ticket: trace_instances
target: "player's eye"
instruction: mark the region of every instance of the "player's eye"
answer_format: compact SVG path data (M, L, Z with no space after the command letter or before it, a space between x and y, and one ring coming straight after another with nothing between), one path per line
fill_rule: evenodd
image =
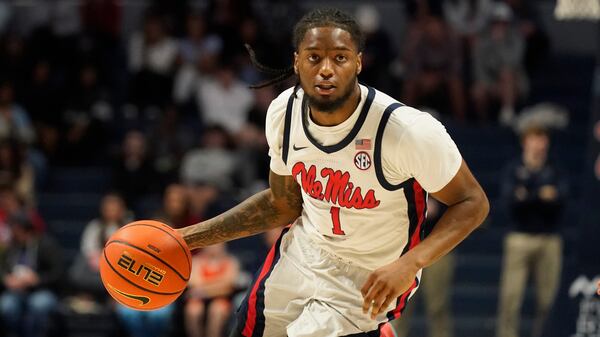
M308 57L308 60L311 62L318 62L319 60L320 59L318 55L314 54L310 54Z
M335 59L336 59L337 62L343 62L347 61L347 57L343 55L337 55Z

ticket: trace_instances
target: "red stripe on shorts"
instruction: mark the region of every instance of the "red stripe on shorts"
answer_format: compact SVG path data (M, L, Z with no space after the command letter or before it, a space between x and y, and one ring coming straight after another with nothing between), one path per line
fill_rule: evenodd
M243 330L242 335L246 337L251 337L253 333L255 327L256 319L256 313L257 291L262 281L268 273L272 266L275 254L275 251L278 247L278 245L273 245L266 259L262 269L253 287L248 300L248 309L246 322Z
M413 290L417 285L417 279L415 279L412 284L407 291L400 296L400 299L397 306L392 312L394 319L395 319L399 318L402 312L402 311L406 305L408 300L408 297Z

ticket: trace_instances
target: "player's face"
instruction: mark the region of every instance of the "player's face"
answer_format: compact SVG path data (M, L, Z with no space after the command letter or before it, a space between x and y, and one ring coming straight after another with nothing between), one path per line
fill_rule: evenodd
M350 33L342 29L334 27L316 27L308 30L295 53L294 70L299 77L301 86L308 98L311 106L322 112L332 113L344 104L352 94L357 85L357 76L362 69L361 55L358 51L356 45L352 39Z

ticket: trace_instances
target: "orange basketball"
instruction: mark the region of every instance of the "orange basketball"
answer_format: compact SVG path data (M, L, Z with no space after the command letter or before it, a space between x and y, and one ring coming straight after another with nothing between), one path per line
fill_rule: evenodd
M100 259L100 271L103 284L111 296L123 305L138 310L154 310L165 306L173 302L185 289L190 276L191 268L191 254L185 242L180 234L170 227L160 222L151 220L141 220L126 225L113 234L106 244Z

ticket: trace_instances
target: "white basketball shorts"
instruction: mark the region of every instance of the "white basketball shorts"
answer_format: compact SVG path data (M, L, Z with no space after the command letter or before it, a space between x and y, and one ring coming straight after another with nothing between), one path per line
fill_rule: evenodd
M362 309L363 298L360 290L372 271L360 267L319 248L307 237L300 225L295 225L284 231L269 253L263 265L257 273L249 292L237 312L237 330L233 335L249 337L306 337L379 336L379 326L388 321L399 317L410 298L417 290L421 273L418 274L412 286L387 308L387 312L378 315L373 321L368 314L363 314Z

